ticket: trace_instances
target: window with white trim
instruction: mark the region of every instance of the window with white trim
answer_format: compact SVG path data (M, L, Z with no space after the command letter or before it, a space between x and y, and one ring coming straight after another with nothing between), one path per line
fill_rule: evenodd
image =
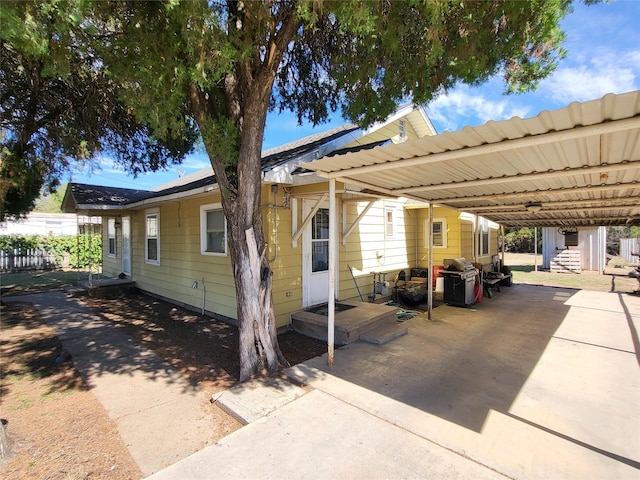
M201 254L206 255L227 256L227 226L225 217L220 202L215 204L201 205L200 210L201 244Z
M160 264L160 213L158 209L148 210L145 216L145 259L146 263L158 265Z
M446 218L434 218L432 222L432 228L433 248L447 248L448 235L447 224ZM424 246L429 248L429 223L428 219L424 221Z
M485 256L489 255L489 247L490 235L489 222L486 218L478 217L478 223L476 241L476 252L478 256Z
M116 233L115 218L109 218L107 224L108 236L107 234L108 240L108 249L107 253L109 257L116 257Z
M395 209L392 207L385 207L385 233L386 237L394 237Z

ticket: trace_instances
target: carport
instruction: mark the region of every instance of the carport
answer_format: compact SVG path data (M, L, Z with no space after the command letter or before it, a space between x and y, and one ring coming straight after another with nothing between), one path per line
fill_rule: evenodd
M503 226L547 226L558 227L640 225L640 90L618 95L609 94L597 100L572 104L559 110L545 111L529 119L514 118L400 143L323 159L302 165L329 180L330 233L329 252L329 310L328 315L329 363L333 364L333 335L337 250L337 227L335 186L338 182L390 196L407 198L429 203L431 220L435 204L482 216ZM433 262L429 257L429 272Z

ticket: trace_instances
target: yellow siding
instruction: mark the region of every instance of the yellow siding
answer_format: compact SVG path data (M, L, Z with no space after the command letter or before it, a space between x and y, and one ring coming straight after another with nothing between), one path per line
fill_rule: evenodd
M461 247L460 256L465 258L471 261L474 261L474 256L473 249L474 245L473 232L473 224L470 220L466 220L462 218L459 223L460 223L461 235L462 240Z
M229 257L219 257L200 254L200 206L221 201L218 197L212 196L207 198L182 200L162 203L159 207L160 229L160 265L145 263L145 210L136 211L131 216L132 260L132 277L138 287L145 291L173 300L196 309L202 309L204 299L204 309L233 319L237 318L234 280ZM197 288L192 288L193 282L197 282Z
M102 253L103 251L102 260L102 274L108 277L117 277L122 271L121 238L119 229L116 229L116 256L108 256L108 218L118 218L116 217L104 217L102 223L102 234L103 244Z
M346 246L342 246L342 218L339 219L340 233L340 266L339 291L341 299L358 298L358 291L348 267L352 267L354 276L364 300L373 292L373 272L385 272L387 282L392 282L395 274L401 270L406 270L415 265L416 226L417 212L410 210L405 210L399 201L381 200L375 203L354 229L346 241ZM346 202L346 227L350 227L365 208L368 202ZM392 208L394 212L394 236L387 236L385 229L385 208ZM344 211L341 207L340 214Z
M159 204L160 224L160 265L145 263L145 208L131 213L132 266L132 278L141 289L199 310L203 308L207 311L233 319L237 319L234 277L229 256L202 255L200 251L200 206L220 202L218 194L207 197L172 201ZM392 288L395 273L417 266L427 267L428 257L425 235L425 223L428 218L428 209L404 209L400 202L389 200L377 200L343 243L343 227L350 228L367 205L369 201L346 201L343 208L342 197L338 195L339 262L338 299L358 298L356 282L365 301L373 290L373 272L385 272ZM292 202L297 199L297 227L302 226L302 198L326 191L326 184L281 188L274 193L269 185L262 189L263 221L265 239L268 245L266 256L273 271L273 295L277 328L290 324L290 314L302 308L303 300L302 256L304 250L301 236L295 248L292 244ZM444 259L463 256L472 260L472 223L460 218L459 212L439 207L434 209L434 218L447 220L447 248L434 248L434 265L441 265ZM116 276L121 272L121 231L117 230L117 255L114 259L104 254L103 267L105 275ZM387 236L385 229L385 212L388 207L394 211L393 236ZM490 237L492 254L498 251L496 230L491 230ZM106 217L103 222L104 252L107 252ZM353 268L353 278L348 266ZM197 281L197 289L192 287Z
M145 209L131 212L132 266L132 278L141 289L199 310L204 306L205 310L233 319L237 318L234 278L229 257L200 254L200 206L221 201L216 194L208 197L172 201L159 204L160 230L160 265L145 263ZM350 228L369 201L348 201L344 203L338 194L339 264L338 299L358 298L356 282L365 301L373 290L373 272L385 272L392 287L395 273L417 266L426 267L428 259L425 235L425 222L428 218L428 209L404 209L400 201L378 200L356 226L343 244L343 227ZM326 192L327 184L316 184L285 189L281 187L274 193L269 185L262 189L263 221L265 239L268 245L266 255L273 272L273 295L277 328L290 324L290 314L302 308L303 298L302 258L303 248L302 236L294 247L292 243L292 202L297 198L297 227L302 225L302 198ZM473 258L472 223L461 219L457 211L439 207L434 209L434 218L447 219L447 248L434 248L434 265L441 265L444 259L460 257ZM115 276L121 272L121 238L118 230L117 241L117 257L103 256L103 270L106 275ZM393 236L387 236L385 229L385 212L388 207L394 210ZM496 230L491 230L490 238L492 253L497 250ZM104 223L104 251L107 252L106 217ZM353 278L348 266L353 268ZM196 281L198 288L191 288Z
M438 220L445 219L447 228L446 231L446 248L442 247L434 247L433 256L433 265L443 265L444 259L461 257L465 242L467 233L461 227L459 219L459 212L452 209L441 207L434 207L433 216L434 220ZM418 266L424 268L428 267L429 254L428 243L428 226L429 210L427 208L416 210L419 220L418 243Z

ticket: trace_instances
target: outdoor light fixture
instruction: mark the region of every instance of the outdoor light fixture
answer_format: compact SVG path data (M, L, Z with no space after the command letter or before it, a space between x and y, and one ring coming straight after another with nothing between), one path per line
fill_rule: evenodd
M542 208L542 207L541 203L526 203L525 206L526 210L532 213L536 213L540 211Z

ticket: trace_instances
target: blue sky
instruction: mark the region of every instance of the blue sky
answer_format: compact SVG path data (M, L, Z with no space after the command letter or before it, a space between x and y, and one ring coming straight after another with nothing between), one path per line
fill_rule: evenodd
M610 3L587 6L576 2L573 13L563 19L562 25L567 35L565 45L568 55L553 75L543 81L536 91L521 95L505 96L501 79L494 79L479 87L459 86L434 101L425 108L438 132L458 130L466 126L476 126L491 120L502 120L517 116L523 118L535 116L542 111L561 108L575 101L585 101L599 98L608 93L622 93L640 89L640 0L618 0ZM92 172L74 172L66 181L130 188L149 189L177 178L179 170L187 175L210 165L205 154L195 154L188 157L183 164L166 171L152 173L133 178L117 168L109 158L100 159L99 169ZM310 125L298 126L294 114L269 115L267 122L264 143L265 150L344 123L337 112L327 124L314 128Z

